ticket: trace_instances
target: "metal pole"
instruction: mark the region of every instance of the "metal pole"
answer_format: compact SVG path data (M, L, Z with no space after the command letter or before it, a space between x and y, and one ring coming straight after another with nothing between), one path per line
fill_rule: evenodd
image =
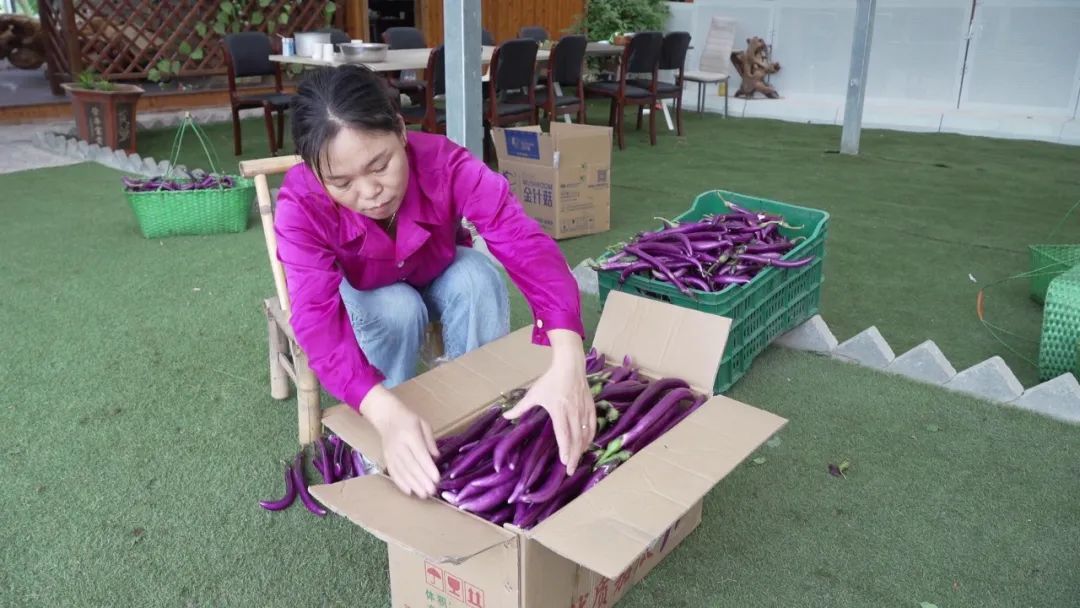
M447 134L450 139L469 149L474 156L483 158L483 135L481 93L481 51L482 47L480 9L480 0L445 0L443 5L445 50Z
M871 47L874 18L876 10L876 0L857 0L857 5L850 67L840 152L844 154L858 154L866 84Z

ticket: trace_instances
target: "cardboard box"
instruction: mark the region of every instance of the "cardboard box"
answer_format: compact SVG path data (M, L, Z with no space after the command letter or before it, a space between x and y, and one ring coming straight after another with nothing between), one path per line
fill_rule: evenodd
M405 496L382 474L311 487L312 494L328 508L359 525L388 544L392 605L396 608L460 607L465 608L592 608L612 605L689 535L702 520L702 496L787 422L782 418L722 396L715 396L676 427L629 459L601 482L529 531L495 525L434 499L423 501ZM710 395L731 320L615 291L609 296L592 344L614 362L629 354L646 377L682 377L696 390ZM550 364L550 349L530 344L531 328L527 327L434 369L392 390L425 417L439 436L461 429L501 394L534 381ZM323 423L366 456L382 456L378 435L364 418L344 404L327 410Z
M612 140L612 128L564 123L555 121L550 125L550 133L544 133L539 126L508 129L496 128L492 130L500 171L509 181L513 191L529 215L538 221L546 232L555 239L560 239L604 232L610 229L610 179Z

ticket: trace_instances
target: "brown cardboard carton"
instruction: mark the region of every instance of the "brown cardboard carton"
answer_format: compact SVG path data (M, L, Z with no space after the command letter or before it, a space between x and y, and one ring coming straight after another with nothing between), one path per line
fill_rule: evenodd
M495 128L492 133L500 171L510 182L511 188L530 216L537 220L551 237L561 239L608 231L610 227L610 177L612 128L552 122L549 133L545 133L537 126L509 129Z
M450 607L455 608L587 608L612 605L689 535L701 521L703 496L761 444L786 423L785 419L722 396L714 396L690 417L632 457L599 484L529 531L496 526L438 500L422 501L403 495L386 476L372 475L310 488L313 495L330 509L356 523L388 544L392 605L396 608ZM710 393L726 342L731 320L619 292L611 292L592 344L614 361L629 353L646 376L680 376L702 393ZM550 350L530 343L531 328L524 328L396 387L394 391L429 421L438 436L459 429L502 394L534 381L550 364ZM327 410L322 422L351 445L378 461L382 454L377 435L364 418L343 404Z

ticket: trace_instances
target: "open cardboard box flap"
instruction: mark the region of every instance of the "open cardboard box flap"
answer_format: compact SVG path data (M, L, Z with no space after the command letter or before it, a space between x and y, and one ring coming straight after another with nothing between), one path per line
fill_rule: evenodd
M551 135L544 133L539 126L525 126L505 129L494 127L492 137L496 150L497 157L501 162L508 161L523 162L548 167L553 166L555 157L555 142Z
M554 143L553 148L559 152L561 167L569 164L594 163L601 159L604 165L610 164L610 156L613 128L604 126L588 125L577 123L568 124L556 121L552 121L550 128L550 133Z
M531 531L528 535L557 553L609 578L617 578L630 564L738 464L786 423L785 419L722 396L714 396L686 420L616 469L610 476ZM710 395L727 341L730 319L619 292L610 292L592 344L603 354L616 362L628 354L642 371L653 378L681 377L702 393Z
M443 563L459 563L492 547L514 539L514 533L469 515L438 500L418 500L401 492L388 477L380 475L368 475L330 484L312 486L309 491L321 503L336 513L359 525L382 541L395 544L424 555L432 561Z
M393 388L393 392L428 422L437 436L453 430L474 416L476 412L496 401L500 396L533 381L551 364L550 348L532 344L532 326L517 330L506 337L476 349ZM376 431L365 418L346 405L339 405L328 409L323 415L323 424L368 458L383 466L381 441Z
M610 579L617 579L652 543L657 541L718 482L787 422L783 418L718 395L710 400L680 424L616 469L603 481L571 502L527 534L554 552Z
M625 355L630 355L634 364L645 374L656 378L673 377L685 379L697 392L711 395L727 341L731 319L617 291L610 291L593 339L593 346L601 353L613 361L620 362Z

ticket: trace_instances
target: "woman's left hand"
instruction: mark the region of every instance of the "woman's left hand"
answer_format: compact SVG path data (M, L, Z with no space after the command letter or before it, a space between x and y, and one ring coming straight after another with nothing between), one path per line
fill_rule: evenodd
M594 438L596 427L596 410L586 377L582 339L574 332L566 330L550 330L548 334L553 352L552 364L544 374L540 376L520 401L504 415L511 419L517 418L533 407L539 406L547 410L552 420L561 462L567 466L567 475L572 475L576 469L582 456Z

